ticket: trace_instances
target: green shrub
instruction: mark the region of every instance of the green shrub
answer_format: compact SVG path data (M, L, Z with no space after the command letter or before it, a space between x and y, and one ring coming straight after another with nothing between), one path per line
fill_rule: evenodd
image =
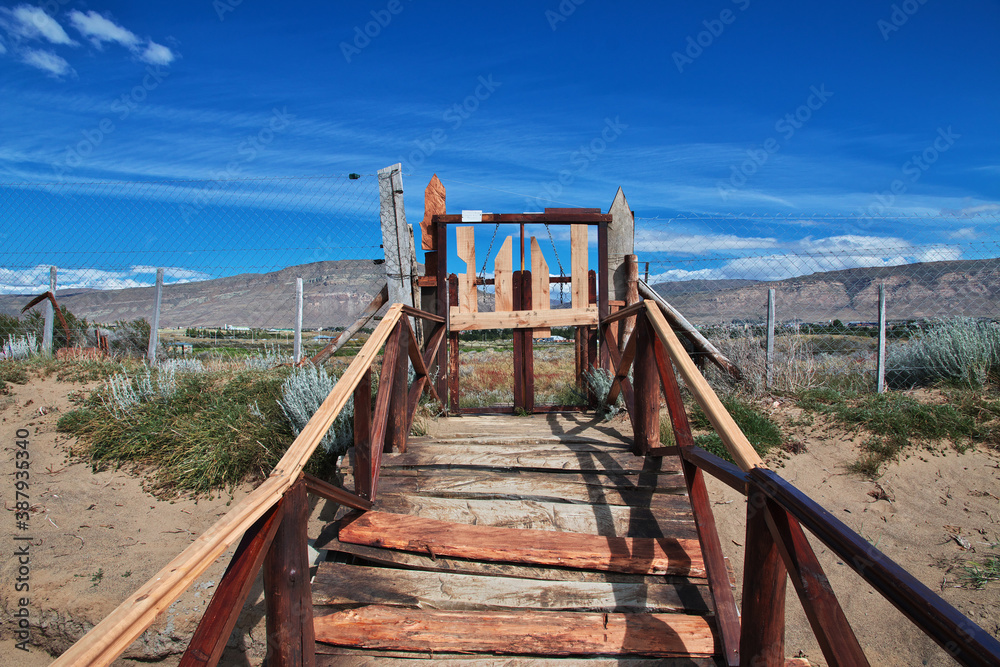
M735 396L721 398L723 404L756 451L762 456L766 455L772 448L781 445L783 438L779 427L765 415ZM695 437L695 444L728 461L733 462L732 458L718 434L714 433L703 435ZM696 406L691 416L691 425L696 428L713 428L700 406Z
M323 403L336 384L336 380L328 375L325 369L310 364L295 369L282 384L280 406L291 427L293 433L297 436ZM341 455L353 442L353 420L354 408L352 395L324 437L321 443L327 453L335 457Z
M977 321L969 318L958 318L951 320L943 320L904 343L890 348L887 355L886 380L890 387L905 388L945 380L973 388L982 387L990 374L995 374L1000 363L1000 329L994 323Z
M591 392L598 398L597 413L607 421L614 417L624 409L624 400L620 392L614 405L607 405L606 399L612 385L613 377L610 372L602 368L595 368L592 364L590 369L583 372L584 377L587 382Z

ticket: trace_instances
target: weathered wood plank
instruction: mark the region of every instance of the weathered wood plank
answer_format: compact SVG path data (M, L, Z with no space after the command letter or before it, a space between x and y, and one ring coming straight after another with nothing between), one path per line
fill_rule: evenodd
M662 584L542 581L489 576L358 566L339 563L320 563L312 585L314 605L337 606L356 606L378 604L436 609L481 611L491 609L527 609L556 611L657 612L681 612L704 615L710 612L710 593L705 585L678 586Z
M485 467L505 469L532 469L573 472L578 471L639 471L643 469L644 459L627 452L573 452L531 449L523 451L497 452L490 449L467 451L452 447L440 449L433 446L424 446L405 453L383 455L382 467L442 466Z
M710 623L704 617L679 614L614 614L520 611L502 612L435 611L403 609L375 605L332 614L315 620L316 636L320 641L349 646L425 651L448 651L505 654L590 655L711 656L714 649L714 637Z
M549 310L551 306L550 301L550 277L549 266L543 255L536 237L531 236L531 274L532 278L531 291L531 309L537 311ZM547 328L538 328L533 331L533 338L541 338L551 336L551 330Z
M508 235L499 250L494 263L495 279L495 302L494 311L499 312L514 311L512 285L513 272L512 251L512 237Z
M592 534L643 537L661 537L666 536L696 540L698 536L690 510L679 516L667 517L657 508L541 502L526 500L482 500L443 498L405 494L382 495L375 510L465 524ZM685 497L673 497L685 501Z
M713 658L648 658L634 657L588 658L521 656L478 656L452 653L385 651L370 649L356 649L325 644L317 644L317 667L398 667L427 664L430 659L436 667L717 667ZM809 667L808 661L789 660L785 667Z
M683 515L690 514L683 477L679 475L658 475L655 491L650 482L640 481L637 474L616 479L612 476L575 474L546 475L538 473L497 473L447 469L441 471L393 469L385 469L380 477L380 493L393 494L403 493L444 498L490 500L518 500L572 504L653 507L659 512ZM349 488L352 480L348 476L342 483Z
M421 246L423 250L433 251L437 248L432 219L433 215L446 214L446 189L435 173L425 189L424 217L420 223L421 233Z
M588 227L584 225L571 225L571 304L574 309L589 307L587 283L588 267Z
M459 525L415 517L370 511L342 522L338 536L341 541L411 551L482 560L645 574L672 574L701 577L705 575L700 548L696 540L661 538L638 538L603 536L533 530L516 530L484 526Z
M695 580L685 577L669 575L646 575L518 565L503 563L474 561L400 551L340 542L334 538L324 539L322 535L316 544L317 548L326 549L339 555L338 560L358 564L374 564L398 568L486 575L549 581L578 581L688 585L692 583L700 584L704 580Z
M456 228L456 252L459 258L466 263L466 272L458 274L459 288L459 308L462 313L477 313L478 307L477 288L475 282L475 248L474 227L469 226Z
M552 310L519 310L508 312L492 312L472 313L465 311L465 305L458 308L453 308L450 314L450 327L452 331L464 331L490 329L504 329L596 325L598 321L597 308L587 307Z

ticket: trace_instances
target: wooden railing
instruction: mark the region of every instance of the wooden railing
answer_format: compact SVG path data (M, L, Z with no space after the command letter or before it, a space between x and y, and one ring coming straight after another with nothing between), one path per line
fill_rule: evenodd
M376 494L379 467L382 451L405 450L407 435L422 392L437 396L426 371L445 335L444 319L397 303L391 307L323 403L286 452L267 479L57 659L53 665L103 666L111 663L215 561L240 539L240 543L180 663L185 666L217 664L258 571L263 568L269 666L312 665L315 660L307 546L308 493L360 510L370 509ZM353 394L355 399L355 492L344 490L304 473L304 466ZM424 350L420 350L408 318L417 317L438 323L429 335ZM371 409L371 368L384 345L374 414ZM407 359L412 362L416 378L407 388Z
M710 582L716 601L718 630L727 665L779 666L784 664L784 618L785 586L790 578L826 660L831 665L865 665L869 664L804 532L803 526L962 665L1000 665L1000 643L795 487L767 468L686 352L655 301L647 300L602 320L602 344L607 346L614 380L606 399L611 405L621 393L634 428L636 454L659 455L669 451L659 443L659 402L662 388L682 464ZM730 588L703 477L707 472L748 497L741 623ZM733 465L695 446L679 389L675 368L738 465ZM636 315L635 329L619 355L610 323ZM632 366L634 384L627 379Z

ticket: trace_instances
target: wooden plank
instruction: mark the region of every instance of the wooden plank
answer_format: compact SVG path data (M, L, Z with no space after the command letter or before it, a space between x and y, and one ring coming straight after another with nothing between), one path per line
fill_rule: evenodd
M284 495L283 517L263 563L263 585L265 596L267 643L267 663L275 667L307 667L314 664L315 653L310 588L310 576L307 549L307 526L309 507L304 482L299 482Z
M524 411L531 415L534 411L534 376L533 337L532 330L514 331L514 337L520 336L522 341L524 389ZM523 271L521 276L522 282L522 305L526 306L532 303L532 275L530 271Z
M412 282L412 278L416 273L416 258L412 228L406 224L400 163L378 170L381 228L385 261L384 265L389 291L389 303L404 303L411 306L415 306Z
M644 459L627 452L577 452L530 450L515 454L506 452L478 451L464 452L454 447L438 447L427 445L406 453L385 455L382 460L383 467L443 466L462 467L484 467L506 469L524 469L575 472L585 471L608 472L626 471L637 472L643 469Z
M635 538L592 535L460 525L420 518L371 511L342 523L338 536L340 541L473 559L643 574L672 574L701 577L705 574L698 541L663 538Z
M785 608L785 597L787 577L786 569L766 523L765 510L766 497L757 490L748 495L742 601L743 609L739 650L742 664L759 665L763 667L779 667L784 662Z
M524 337L514 331L512 343L512 374L513 406L515 411L519 409L523 410L525 402L524 351ZM513 272L513 300L514 308L518 311L523 310L525 301L523 293L524 282L523 277L523 270ZM522 265L523 263L523 251L522 253Z
M495 304L494 311L499 312L506 312L514 310L512 279L513 275L512 237L508 235L499 250L494 263L495 279Z
M363 375L354 392L353 439L354 443L353 454L354 490L358 496L367 499L372 498L373 492L372 463L372 414L371 391L371 369L369 368Z
M409 418L410 414L408 396L408 374L409 362L408 355L412 331L407 320L403 317L397 326L399 335L397 344L399 348L395 357L396 368L392 380L392 394L390 402L385 444L383 448L383 452L406 452L410 425ZM387 345L392 343L391 337ZM418 352L415 356L419 358ZM384 359L389 355L384 355Z
M689 509L679 516L666 517L656 508L638 506L592 505L525 500L467 499L443 498L423 495L401 494L386 495L383 486L383 494L376 508L380 511L464 524L592 534L640 537L672 537L690 539L698 539L698 533Z
M426 651L448 651L505 654L570 655L612 655L629 654L659 656L711 656L715 641L710 623L704 617L679 614L616 614L524 611L487 611L481 612L412 610L373 605L336 613L316 619L316 636L323 642L349 646Z
M310 474L304 473L304 481L308 493L354 509L367 510L372 508L372 503L365 498L358 496L331 484Z
M435 173L425 189L424 216L420 223L421 233L421 246L423 250L433 251L437 249L433 223L433 216L446 214L446 189Z
M660 386L654 355L655 334L649 325L646 316L639 314L634 334L636 338L634 369L634 414L633 418L635 449L635 454L647 454L651 450L660 446ZM604 347L610 355L613 344Z
M598 312L601 319L607 318L610 314L609 300L612 296L607 288L610 280L608 261L608 223L601 223L598 227ZM610 370L610 360L606 351L601 353L600 359L601 369Z
M544 311L524 310L508 312L499 312L465 313L453 307L450 318L451 331L457 331L549 327L580 326L597 326L598 320L597 308L591 307L584 308L560 309Z
M468 224L494 224L499 223L522 224L530 224L571 225L575 224L594 225L604 222L610 222L612 217L608 214L594 213L565 213L557 211L553 213L538 213L498 214L486 213L482 214L482 219L472 222L464 220L462 214L434 215L432 221L445 225L461 223Z
M544 257L536 237L532 236L530 241L531 247L531 274L532 276L530 309L536 311L548 310L551 308L550 297L549 266ZM542 327L535 329L532 335L536 338L542 338L551 336L551 329Z
M372 428L370 452L370 473L371 487L369 499L374 501L377 496L378 482L382 457L386 445L390 442L387 435L391 426L389 422L394 390L394 380L399 364L397 363L402 351L399 344L402 328L398 322L386 344L383 356L378 388L372 420Z
M684 379L687 386L740 468L745 472L756 467L766 467L761 459L703 376L698 370L664 317L658 305L654 301L646 300L648 320L655 330L673 362Z
M612 299L627 300L628 282L628 270L626 266L626 256L634 253L634 216L620 186L608 210L612 220L607 226L607 245L608 277L607 290Z
M624 264L626 285L625 296L627 309L634 306L641 306L641 301L638 291L638 263L637 256L633 254L626 254L624 258L625 262ZM635 326L636 316L630 316L625 320L621 341L623 345L629 338Z
M694 585L683 587L664 584L542 581L490 576L357 566L338 563L320 563L313 581L313 603L318 606L357 606L378 604L435 609L480 611L492 609L526 609L560 611L649 612L681 612L706 615L711 609L707 587Z
M813 632L828 663L834 666L852 666L867 667L869 663L837 598L814 552L798 522L773 501L768 500L764 510L766 522L808 619Z
M244 536L196 629L180 662L180 667L196 667L200 665L216 665L220 659L239 616L242 612L244 603L276 533L282 518L282 503L280 502L260 518Z
M460 374L459 339L458 332L452 329L449 317L449 359L447 377L449 401L449 405L452 412L456 412L460 405ZM449 274L448 279L449 302L453 310L459 303L458 285L458 277L454 274Z
M588 251L588 229L586 225L571 225L571 303L573 309L583 309L589 306L587 295Z
M452 288L448 279L447 264L447 242L448 238L446 225L436 225L437 250L436 283L436 300L437 314L441 316L447 321L450 310L450 306L457 305L457 301L453 304L450 300L450 292ZM446 340L444 344L439 348L436 358L436 365L438 370L437 385L438 395L445 401L449 400L449 379L450 375L448 350L450 341Z
M477 288L475 282L475 245L474 228L470 226L456 228L456 252L458 257L467 264L465 273L458 274L459 304L459 310L463 313L477 313L478 307Z
M704 583L704 580L668 575L644 575L530 566L449 558L445 556L413 553L333 541L323 544L317 544L317 548L326 548L338 555L337 559L360 564L375 564L396 568L476 574L548 581L583 581L600 582L687 585Z
M312 364L317 365L322 364L334 354L378 313L388 300L388 285L384 285L380 291L373 299L353 324L339 334L336 339L326 346L312 358Z
M587 658L519 656L488 657L454 653L381 651L372 649L357 649L320 644L317 648L317 667L411 667L415 665L427 665L430 659L436 667L716 667L717 663L711 658L647 658L633 657ZM807 660L789 660L785 667L810 667Z

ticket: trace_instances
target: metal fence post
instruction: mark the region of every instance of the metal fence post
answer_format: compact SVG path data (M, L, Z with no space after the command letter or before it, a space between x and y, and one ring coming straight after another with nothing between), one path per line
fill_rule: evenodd
M162 299L164 272L164 268L157 268L156 281L153 313L149 339L148 343L147 358L149 365L155 365L158 343L158 334L159 322Z
M767 327L766 350L766 387L770 389L773 382L774 351L775 321L775 289L771 288L768 290L767 311Z
M300 362L302 355L302 336L303 314L303 278L296 278L296 314L294 334L293 353L293 359L296 364Z
M886 338L886 310L885 287L885 283L879 283L879 297L878 310L879 324L878 345L877 368L877 393L883 393L885 389Z
M45 301L43 329L42 346L43 353L50 355L53 351L53 342L54 322L55 316L53 304L49 299ZM57 266L50 266L50 281L49 290L54 296L57 286Z

